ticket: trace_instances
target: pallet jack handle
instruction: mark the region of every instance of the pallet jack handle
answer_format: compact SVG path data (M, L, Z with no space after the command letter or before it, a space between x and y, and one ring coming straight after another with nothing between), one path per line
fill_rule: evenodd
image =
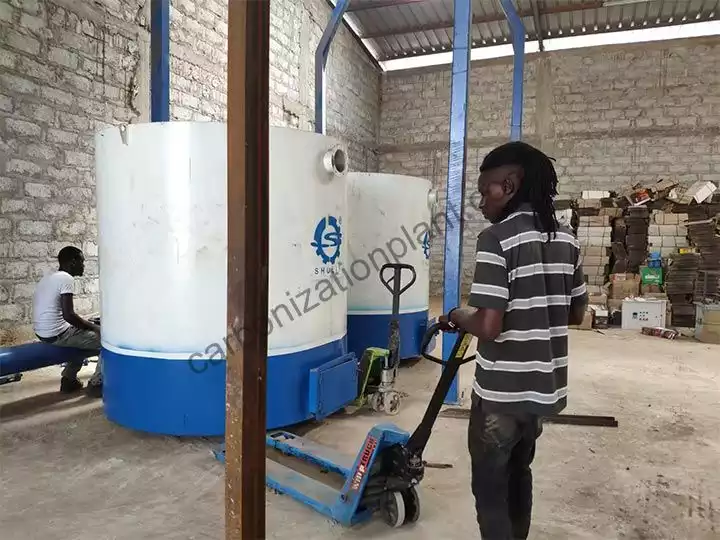
M445 366L422 420L411 436L406 446L409 453L420 458L428 442L435 422L441 409L448 391L460 367L465 364L474 360L474 355L465 358L465 354L473 338L472 334L459 330L448 329L447 325L440 323L436 323L429 328L423 338L421 345L421 353L423 357L433 362ZM433 356L427 350L434 336L442 331L459 333L447 363L441 359Z
M381 282L389 290L392 295L393 301L392 313L395 318L399 314L400 296L414 284L417 276L415 268L411 265L402 263L387 263L382 266L379 273ZM403 270L408 270L412 273L412 277L409 283L402 287L402 274ZM393 270L393 275L385 279L386 270Z
M392 311L390 324L389 341L388 345L389 355L385 363L385 370L391 370L396 368L399 363L400 347L400 332L399 327L400 299L401 295L411 287L415 283L417 275L415 269L412 265L401 263L387 263L382 266L379 273L380 279L384 286L389 290L392 295ZM410 281L406 285L402 286L402 275L404 270L409 270L412 275ZM386 278L386 270L392 270L392 275Z

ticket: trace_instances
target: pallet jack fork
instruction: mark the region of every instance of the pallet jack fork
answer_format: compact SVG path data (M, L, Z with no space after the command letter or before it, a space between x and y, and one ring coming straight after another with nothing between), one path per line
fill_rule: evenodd
M433 338L442 328L438 323L429 328L423 339L421 350L425 358L445 366L422 420L412 435L392 424L380 424L373 427L367 435L358 455L354 458L285 431L274 431L266 436L267 445L271 452L282 454L283 463L270 457L266 459L266 482L268 487L293 498L345 526L350 526L367 521L377 512L381 512L385 522L394 528L417 521L420 514L420 502L416 487L423 480L425 464L422 456L447 393L461 365L471 361L475 357L463 358L472 340L471 335L461 331L447 363L426 353ZM292 461L313 468L314 478L300 472L292 467ZM224 448L215 452L217 459L224 462ZM339 480L336 488L329 481L332 476ZM329 482L322 481L324 475Z

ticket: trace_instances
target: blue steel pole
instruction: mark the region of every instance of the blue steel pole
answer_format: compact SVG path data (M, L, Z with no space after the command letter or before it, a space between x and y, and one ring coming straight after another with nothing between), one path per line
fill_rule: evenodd
M462 217L464 205L468 94L471 45L472 9L471 0L454 0L453 62L452 67L449 151L446 211L445 218L444 278L443 309L445 313L460 304L460 297L463 231ZM443 359L448 360L456 339L454 335L445 332L442 339ZM459 404L458 377L455 377L445 399L446 404Z
M350 0L338 0L333 10L329 21L322 35L315 53L315 132L321 134L326 134L326 82L325 69L332 41L343 19L343 17L350 3Z
M151 0L151 122L169 122L170 88L170 74L169 61L170 49L169 16L170 0Z
M523 22L516 9L512 0L501 0L502 7L511 30L514 55L512 96L511 129L511 141L520 141L522 137L523 97L524 71L525 49L525 28Z

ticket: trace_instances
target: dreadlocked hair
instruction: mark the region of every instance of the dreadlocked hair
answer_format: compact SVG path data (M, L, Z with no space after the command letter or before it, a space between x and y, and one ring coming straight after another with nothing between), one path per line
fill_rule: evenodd
M485 157L480 168L480 172L508 165L516 165L523 168L523 177L518 191L506 206L505 215L512 214L522 203L529 203L533 210L536 224L540 231L548 234L548 241L557 231L559 226L555 213L554 198L557 194L558 179L553 163L554 159L549 157L537 148L523 142L510 142L496 148Z

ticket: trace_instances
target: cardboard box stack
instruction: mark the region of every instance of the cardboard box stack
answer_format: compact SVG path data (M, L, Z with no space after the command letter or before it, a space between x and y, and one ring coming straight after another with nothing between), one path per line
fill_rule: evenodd
M627 272L637 274L640 266L644 264L647 259L649 215L649 209L645 206L633 206L627 208L625 213L624 220L627 230L625 243L625 247L627 252Z
M683 248L688 246L687 234L688 234L686 223L688 218L687 214L670 213L659 210L653 210L648 230L648 237L649 251L654 252L659 252L662 257L668 257L679 250L677 248Z
M609 271L610 255L610 249L612 242L611 216L617 209L604 207L602 202L610 196L608 192L583 191L582 199L578 201L578 221L577 236L580 244L586 281L589 286L602 286L606 281L606 277Z
M625 300L630 300L625 307L632 310L633 302L639 306L643 300L664 300L671 317L666 324L682 327L694 327L696 315L696 302L708 301L708 297L720 303L720 191L712 182L699 182L686 189L673 180L663 179L652 185L634 185L619 194L599 191L583 192L581 199L575 202L575 214L572 219L581 248L588 289L591 297L587 316L582 327L601 326L607 322L618 324ZM569 215L563 211L562 216L566 223Z
M609 300L623 300L626 298L634 298L640 293L640 276L636 274L624 273L626 274L613 274L610 278L610 283L609 292L610 290Z
M583 330L591 330L594 328L607 328L609 321L609 315L607 309L608 297L603 286L588 285L588 304L583 322L577 326L572 326L571 328Z
M640 276L633 273L617 273L610 276L609 292L608 299L608 311L612 320L615 314L622 311L622 303L624 299L638 296L640 288Z
M694 327L696 310L693 302L694 300L695 283L700 262L699 253L677 253L670 256L668 271L665 281L665 291L670 301L672 314L671 319L671 325L679 327Z
M610 258L608 251L611 245L611 228L608 216L584 216L578 218L579 225L577 234L581 247L581 251L583 258L583 267L588 285L602 286L605 282Z
M612 265L611 274L618 274L627 272L628 262L628 254L625 246L627 231L627 227L624 218L618 217L613 222L612 249Z
M699 259L698 270L705 272L701 276L697 276L696 281L695 301L701 302L708 297L716 297L720 291L718 281L714 278L720 270L720 213L715 213L717 210L716 205L708 205L704 206L689 206L689 213L688 232L691 243L699 253ZM708 276L713 276L709 280Z
M667 198L676 203L682 205L690 205L694 203L711 203L718 188L713 182L705 181L698 181L687 188L681 187L673 187L667 194Z
M695 283L694 300L697 303L720 303L720 270L698 270Z

